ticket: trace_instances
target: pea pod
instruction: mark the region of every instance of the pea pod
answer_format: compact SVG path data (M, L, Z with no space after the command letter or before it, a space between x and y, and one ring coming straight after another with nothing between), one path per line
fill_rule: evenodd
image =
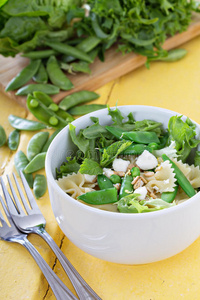
M119 140L120 140L124 131L123 129L118 128L110 126L105 126L106 130L108 131L115 137Z
M10 125L16 129L21 130L34 131L46 128L46 125L43 124L39 122L35 121L28 120L11 114L8 118Z
M55 131L54 132L49 138L43 147L41 151L42 152L47 152L48 149L51 143L55 137L61 130L62 129L58 129Z
M15 90L21 87L25 84L35 75L39 68L41 61L41 60L37 59L39 60L32 60L29 64L29 65L25 67L22 71L17 74L17 76L12 79L7 85L5 90L8 91Z
M56 86L51 84L29 84L19 89L16 93L16 95L26 95L31 94L36 91L40 91L51 95L58 94L60 90L59 87Z
M97 177L97 181L98 185L101 190L103 189L112 188L113 186L113 184L111 180L106 176L102 174L99 174Z
M97 93L91 91L87 91L83 90L83 91L76 92L67 96L63 98L59 104L59 107L64 110L69 110L70 108L82 103L91 101L96 99L100 97L99 96Z
M3 126L0 125L0 147L4 145L5 144L7 139L5 131L3 127Z
M183 49L173 49L168 52L168 56L159 58L158 60L164 61L167 62L172 62L177 61L181 59L187 54L187 50Z
M17 150L19 144L20 136L20 131L17 129L14 130L9 134L7 143L9 148L10 149L14 151L15 150Z
M43 64L41 62L41 64L37 72L33 77L33 80L38 83L45 84L47 83L48 79L48 75L46 70Z
M144 144L148 144L154 142L159 144L160 142L160 141L156 133L152 131L153 132L147 131L131 131L129 132L123 132L122 134L122 138L125 139L130 140L134 142Z
M51 82L56 86L63 90L69 90L73 88L74 86L72 83L62 71L60 68L60 67L55 56L50 56L50 57L47 62L47 72Z
M117 189L114 187L111 188L94 191L89 192L81 195L76 198L89 204L98 205L99 205L118 202L117 201Z
M47 185L46 178L45 176L40 174L36 174L36 175L34 179L33 186L33 190L34 194L36 197L38 199L44 195L47 189Z
M177 180L177 182L186 194L190 197L194 196L197 193L191 184L182 172L177 166L167 155L163 154L162 157L164 161L168 160L172 166L173 170L174 168L175 177Z
M119 194L119 199L120 199L127 195L131 193L133 193L133 187L132 183L133 177L130 175L126 174L122 180L122 182Z
M24 169L24 173L29 174L31 174L35 172L44 168L45 166L45 164L46 152L45 152L37 154L37 155L28 163Z
M31 174L26 174L24 171L25 167L28 165L29 161L27 157L26 156L23 151L19 150L21 151L19 151L15 154L14 161L15 167L17 171L17 172L20 176L20 171L22 171L31 189L32 187L33 189L33 175Z
M170 192L163 192L161 195L161 199L169 203L172 203L175 198L178 191L178 186L177 184L174 188L174 191Z
M69 112L69 113L73 115L84 115L92 112L98 110L102 109L107 107L107 105L99 104L93 104L89 105L82 105L73 107L67 111Z
M57 53L56 51L51 49L46 49L48 50L33 51L26 53L20 56L25 57L32 59L32 60L39 59L48 58L52 55L56 55Z
M147 145L143 144L132 144L124 150L121 154L124 155L138 155L142 154L144 150L149 150L147 151L152 152L152 148Z
M76 47L78 49L85 52L86 53L87 53L94 49L101 41L101 39L96 36L90 36L84 39L79 43L78 44Z
M87 62L92 63L92 60L88 54L76 48L66 44L57 42L45 42L46 45L58 52L64 54L72 56L76 58Z
M33 136L29 141L28 145L27 146L27 157L30 162L36 155L40 153L47 140L49 136L49 133L47 132L39 132L34 135Z

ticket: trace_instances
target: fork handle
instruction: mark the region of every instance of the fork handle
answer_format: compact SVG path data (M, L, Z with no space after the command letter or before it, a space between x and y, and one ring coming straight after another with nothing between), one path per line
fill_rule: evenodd
M70 300L77 300L77 299L71 291L70 291L53 271L42 257L35 247L33 246L27 238L24 238L23 242L20 242L30 253L42 271L50 286L57 300L69 299Z
M77 271L70 262L48 233L45 229L41 229L39 228L33 231L39 235L46 241L53 251L57 257L66 273L68 276L78 296L79 296L80 300L102 300L86 282Z

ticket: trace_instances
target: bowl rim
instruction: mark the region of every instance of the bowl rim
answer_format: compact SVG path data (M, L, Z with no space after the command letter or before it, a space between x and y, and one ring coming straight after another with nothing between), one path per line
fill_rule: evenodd
M59 132L50 145L47 151L45 162L45 167L47 179L52 187L56 189L57 193L61 195L61 197L66 197L73 205L78 207L83 210L102 216L106 216L119 219L139 219L143 220L144 219L153 218L156 216L160 216L175 213L182 210L187 209L188 206L190 206L197 201L200 195L200 191L195 194L194 196L183 202L177 205L161 210L144 213L122 213L110 211L103 210L87 205L76 200L67 194L60 188L55 179L51 171L51 160L52 150L59 136L63 135L65 131L69 129L69 125L67 125ZM183 114L164 108L155 106L141 105L123 105L119 106L115 106L109 107L111 109L129 107L134 108L132 107L139 108L145 108L162 110L164 112L180 116L187 118L187 116ZM104 109L98 110L80 117L71 122L75 127L77 121L81 123L81 120L87 119L99 113L99 112L108 111L105 107ZM200 125L196 122L190 118L191 121L200 129Z

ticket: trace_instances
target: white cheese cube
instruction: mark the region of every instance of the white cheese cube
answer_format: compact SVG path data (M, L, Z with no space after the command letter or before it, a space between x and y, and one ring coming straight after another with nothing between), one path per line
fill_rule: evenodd
M118 172L126 172L129 164L130 164L130 161L128 160L124 160L120 158L115 158L113 162L113 169Z
M144 200L147 194L147 190L145 186L141 186L143 187L140 187L134 190L134 193L139 194L141 195L139 196L138 197L139 200Z
M158 162L156 158L153 154L146 150L143 151L143 152L138 158L136 162L136 163L140 169L144 170L148 170L153 169L158 166Z

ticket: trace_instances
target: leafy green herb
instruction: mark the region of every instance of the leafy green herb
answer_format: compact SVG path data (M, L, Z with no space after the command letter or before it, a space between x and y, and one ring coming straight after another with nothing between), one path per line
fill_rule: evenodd
M83 131L81 130L78 134L77 136L76 133L75 129L76 127L70 123L69 125L69 129L70 135L74 144L85 154L89 147L89 140L84 137L83 135Z
M56 173L56 177L58 178L62 178L63 176L67 176L68 174L72 174L73 172L76 173L79 171L80 165L81 164L78 164L75 157L72 159L71 157L67 157L65 162L60 166L59 171L57 168Z
M102 174L103 172L103 170L97 162L91 159L86 158L81 165L79 172L83 174L95 175Z

